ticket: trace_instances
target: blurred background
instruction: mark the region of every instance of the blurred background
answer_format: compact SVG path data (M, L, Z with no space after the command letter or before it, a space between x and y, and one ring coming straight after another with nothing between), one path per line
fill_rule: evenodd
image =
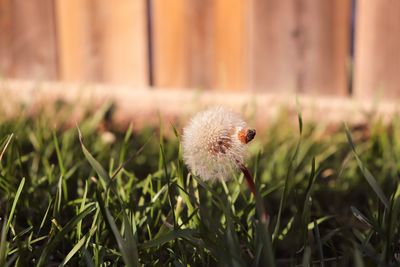
M398 70L400 66L400 1L337 0L333 1L305 0L122 0L115 1L99 0L0 0L0 76L4 79L18 79L40 81L60 81L128 85L136 88L149 87L235 91L280 92L299 92L312 95L371 97L379 96L385 98L400 97Z

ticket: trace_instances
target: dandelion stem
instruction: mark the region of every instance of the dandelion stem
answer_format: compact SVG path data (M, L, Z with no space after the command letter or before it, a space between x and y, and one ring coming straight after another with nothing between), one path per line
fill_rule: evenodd
M247 183L247 185L254 196L256 200L256 205L258 212L261 217L261 219L264 223L268 224L269 220L269 215L265 207L262 199L261 196L258 191L254 182L253 179L252 175L248 169L244 164L238 162L238 165L240 169L243 173Z

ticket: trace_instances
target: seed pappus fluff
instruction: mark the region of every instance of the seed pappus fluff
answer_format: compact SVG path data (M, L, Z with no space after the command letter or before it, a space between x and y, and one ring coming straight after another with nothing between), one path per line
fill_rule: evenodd
M246 155L246 146L254 137L256 133L254 129L248 129L246 123L235 113L220 107L214 107L196 114L185 128L184 127L182 142L184 160L191 172L206 181L224 180L228 180L234 172L238 170L240 164L242 164Z

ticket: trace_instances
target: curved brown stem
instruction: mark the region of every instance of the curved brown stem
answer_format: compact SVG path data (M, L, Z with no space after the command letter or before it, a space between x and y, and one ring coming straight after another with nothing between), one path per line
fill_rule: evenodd
M252 174L250 172L247 167L243 164L239 162L238 161L238 166L243 173L246 180L248 186L250 190L254 196L256 200L256 205L258 212L261 217L261 219L264 223L268 224L269 220L269 215L264 205L263 200L260 195L253 180Z

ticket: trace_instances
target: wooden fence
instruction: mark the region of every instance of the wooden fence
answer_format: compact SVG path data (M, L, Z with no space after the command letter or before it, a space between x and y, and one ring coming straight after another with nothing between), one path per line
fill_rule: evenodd
M278 92L286 91L317 95L355 96L360 97L400 97L400 76L398 72L400 64L400 1L337 0L333 1L309 0L119 0L0 0L0 76L8 78L93 82L100 82L133 85L137 87L190 88L217 90L259 91Z

